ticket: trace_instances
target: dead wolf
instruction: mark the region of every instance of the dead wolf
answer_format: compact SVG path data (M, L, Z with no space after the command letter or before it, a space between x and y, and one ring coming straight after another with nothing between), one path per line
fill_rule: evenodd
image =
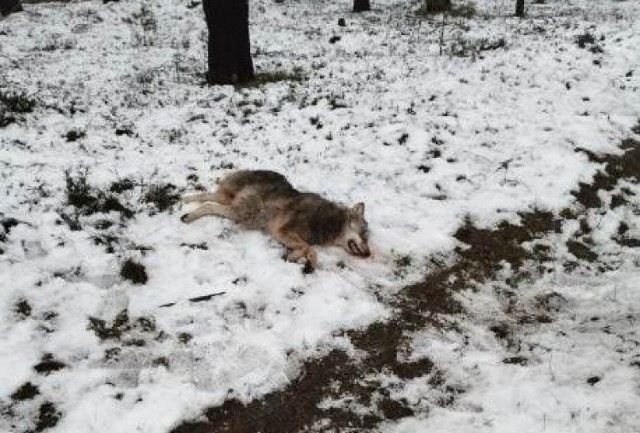
M328 245L339 246L354 256L370 257L370 250L368 244L368 226L364 216L364 203L359 203L350 208L325 199L318 194L298 191L287 180L284 176L274 171L258 170L243 170L232 173L220 182L215 192L188 196L183 199L185 203L204 202L200 207L182 216L181 221L188 223L207 215L215 215L231 219L244 228L262 230L267 232L289 249L287 259L317 266L317 255L311 245Z

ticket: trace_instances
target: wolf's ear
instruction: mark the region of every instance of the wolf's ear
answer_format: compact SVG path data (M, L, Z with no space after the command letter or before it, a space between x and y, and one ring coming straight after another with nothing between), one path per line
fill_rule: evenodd
M364 203L360 202L361 203L357 203L352 209L352 214L357 217L363 218L364 217L364 213L365 207Z

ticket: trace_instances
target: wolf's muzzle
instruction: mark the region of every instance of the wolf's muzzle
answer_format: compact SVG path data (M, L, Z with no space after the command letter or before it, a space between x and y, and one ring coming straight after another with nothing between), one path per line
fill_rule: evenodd
M348 248L351 253L351 254L362 257L368 257L370 256L370 252L367 246L366 245L360 246L354 241L349 239L348 244Z

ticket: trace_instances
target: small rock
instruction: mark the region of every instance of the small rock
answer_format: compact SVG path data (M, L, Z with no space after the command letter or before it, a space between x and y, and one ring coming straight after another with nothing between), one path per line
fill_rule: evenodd
M597 376L592 376L588 378L587 379L587 383L592 386L593 386L601 380L601 378Z

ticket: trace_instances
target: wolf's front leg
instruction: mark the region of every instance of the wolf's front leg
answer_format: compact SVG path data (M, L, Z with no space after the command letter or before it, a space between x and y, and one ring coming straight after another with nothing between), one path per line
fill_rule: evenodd
M299 262L303 261L309 263L313 268L317 268L317 255L314 249L296 233L292 231L289 231L285 228L281 228L272 232L273 236L286 247L291 250L287 255L287 260L292 261Z
M189 223L194 221L204 216L209 215L214 215L232 219L232 215L231 211L228 206L224 206L217 203L207 203L197 208L193 211L183 215L181 218L181 222Z
M317 255L315 251L310 245L306 247L301 249L292 249L287 255L287 260L289 261L301 263L309 263L313 268L317 268Z

